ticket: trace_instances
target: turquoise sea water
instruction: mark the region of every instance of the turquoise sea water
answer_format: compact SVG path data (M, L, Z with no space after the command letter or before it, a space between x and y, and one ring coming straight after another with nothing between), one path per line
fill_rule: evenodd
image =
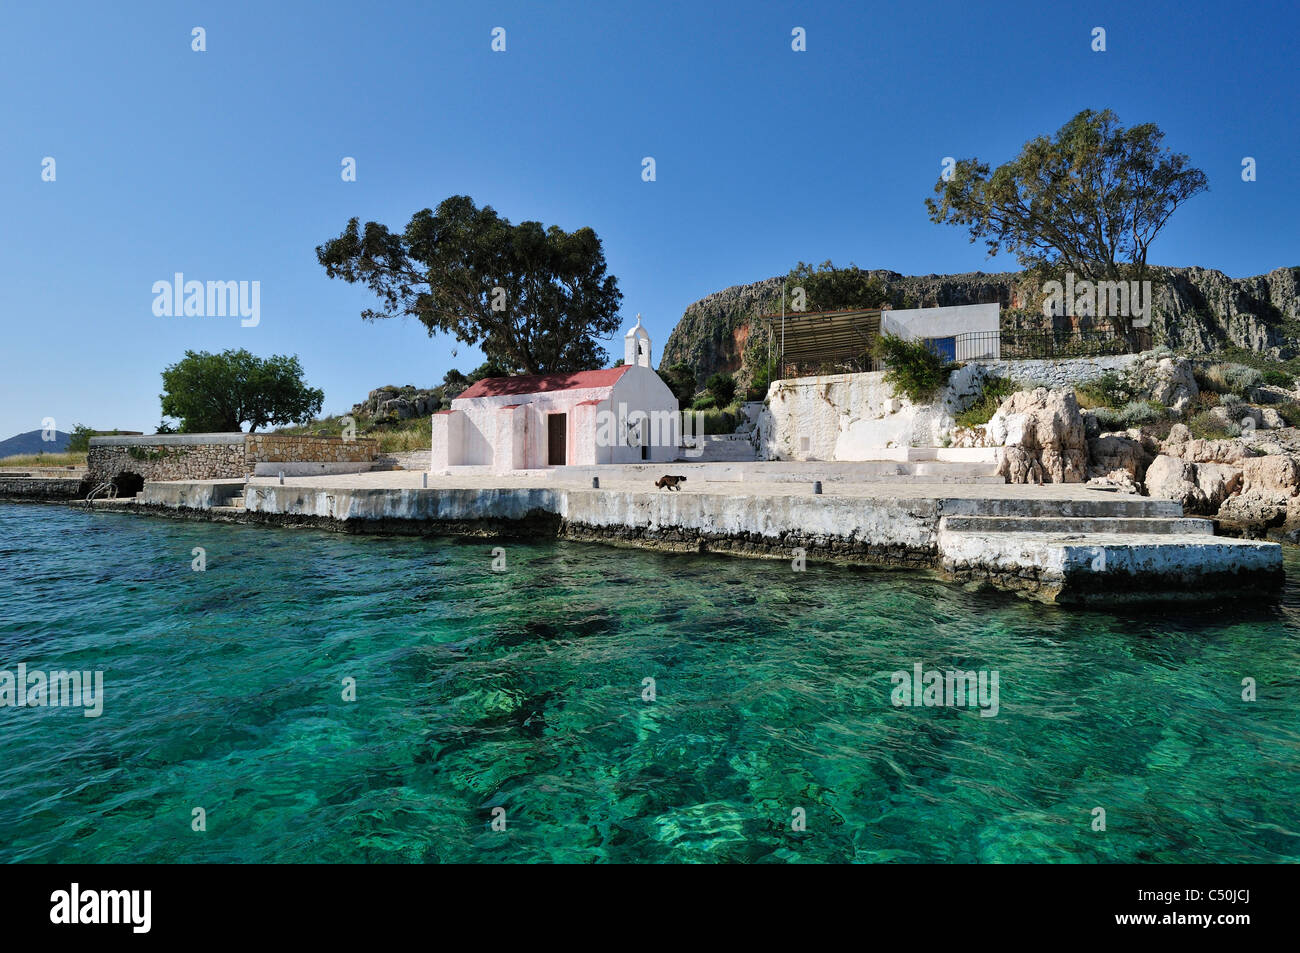
M102 669L106 699L99 719L70 708L0 708L0 860L69 862L788 861L1300 861L1300 560L1287 556L1292 581L1281 606L1130 614L1057 610L996 593L971 593L925 576L711 557L658 554L576 544L353 537L301 530L179 522L46 506L0 505L0 669ZM1000 712L986 719L973 709L892 706L890 672L930 667L997 670ZM1257 679L1258 701L1241 701L1241 680ZM492 546L505 547L506 572L492 572ZM191 570L194 546L206 548L207 571ZM193 808L206 810L207 831L191 830ZM1094 807L1106 809L1106 831L1092 830ZM343 701L343 679L356 678L356 701ZM791 830L796 807L806 814L806 831ZM504 808L505 831L492 830L494 808ZM655 679L655 701L643 700L645 678Z

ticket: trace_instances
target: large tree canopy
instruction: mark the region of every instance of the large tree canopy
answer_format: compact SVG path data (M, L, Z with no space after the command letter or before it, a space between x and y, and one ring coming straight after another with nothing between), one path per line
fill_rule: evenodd
M469 196L452 196L441 203L436 212L426 209L416 213L400 235L373 221L360 230L357 218L351 219L342 234L317 248L317 257L329 276L364 284L378 296L384 307L361 312L367 321L404 315L415 316L432 334L446 332L465 344L478 345L490 362L510 371L533 373L567 372L603 367L608 356L598 342L618 329L621 295L615 278L607 273L601 241L590 227L570 232L528 221L513 225L488 206L477 208Z
M319 413L323 402L323 390L308 388L302 378L303 372L297 357L277 355L262 360L244 349L230 350L217 354L187 350L183 359L162 371L164 391L160 396L163 415L180 419L181 433L235 432L247 421L252 431L265 426L307 421Z
M847 268L837 268L829 259L816 267L801 261L787 275L787 287L792 290L801 286L804 290L804 311L826 311L860 309L874 309L891 304L891 298L884 284L877 278L851 263ZM793 294L789 294L787 307L793 307Z
M1063 267L1088 280L1139 280L1146 276L1148 248L1178 205L1208 188L1205 173L1189 165L1187 156L1162 149L1163 132L1153 123L1123 128L1112 111L1083 110L1051 137L1039 137L1025 144L1017 158L994 169L976 159L960 160L949 180L940 179L926 204L932 221L968 227L972 242L982 238L993 255L1004 249L1014 254L1025 268Z

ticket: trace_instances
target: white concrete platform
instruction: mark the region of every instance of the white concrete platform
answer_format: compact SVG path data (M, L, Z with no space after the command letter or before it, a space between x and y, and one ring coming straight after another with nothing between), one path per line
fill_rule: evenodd
M650 548L788 559L799 548L809 560L937 569L954 580L983 582L1049 602L1118 601L1240 597L1243 592L1275 593L1282 577L1282 554L1278 544L1216 537L1210 522L1185 517L1175 502L1092 490L1082 485L954 484L907 474L884 478L882 467L905 465L874 462L875 479L862 477L863 463L828 471L815 465L741 463L695 465L679 492L653 487L664 465L600 466L600 488L591 488L589 467L514 472L506 477L483 473L443 476L404 471L276 478L147 484L135 510L209 510L214 518L315 525L355 532L399 533L538 534ZM824 492L814 495L809 477L820 473ZM917 461L910 465L944 468L955 464Z

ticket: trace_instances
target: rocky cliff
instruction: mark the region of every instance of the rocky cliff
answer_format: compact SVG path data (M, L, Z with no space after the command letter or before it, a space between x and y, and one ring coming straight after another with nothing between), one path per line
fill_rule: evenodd
M1155 341L1188 353L1208 353L1235 347L1284 360L1300 355L1300 324L1297 320L1297 304L1300 297L1300 267L1281 268L1256 277L1235 279L1209 268L1153 268L1155 302L1151 320ZM768 344L766 325L755 317L780 312L783 278L775 277L751 284L729 287L689 305L663 348L662 369L682 361L695 369L700 386L714 371L736 372L743 382L763 362ZM883 283L895 307L927 307L999 302L1008 311L1032 307L1039 285L1020 272L906 276L885 269L868 272ZM1025 314L1007 316L1023 323Z

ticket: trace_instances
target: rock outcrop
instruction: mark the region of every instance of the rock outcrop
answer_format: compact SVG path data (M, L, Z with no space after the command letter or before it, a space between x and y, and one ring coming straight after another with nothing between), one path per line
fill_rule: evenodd
M1160 453L1176 457L1192 463L1217 463L1239 465L1242 461L1255 455L1243 439L1204 440L1192 438L1189 428L1183 424L1175 424L1160 447Z
M1282 525L1293 526L1300 525L1300 458L1287 454L1272 454L1244 459L1241 464L1242 479L1240 493L1227 499L1217 513L1220 519L1235 524L1253 534L1258 534L1271 527Z
M1132 482L1140 483L1144 480L1147 469L1156 454L1152 442L1143 439L1139 430L1120 433L1105 433L1087 439L1090 478L1110 477L1115 480L1117 471L1123 471Z
M1087 480L1088 450L1082 418L1073 391L1039 389L1023 391L1010 396L989 421L986 430L990 445L1005 447L998 472L1010 483L1078 483Z
M1186 360L1151 353L1144 355L1126 371L1145 397L1171 409L1181 415L1195 403L1199 394L1199 388L1195 380L1191 363Z
M390 386L382 387L371 391L366 400L353 406L352 414L373 417L391 416L400 420L431 414L440 408L442 401L442 393L440 389L417 389L409 385L401 388Z
M1151 327L1155 341L1181 351L1207 353L1234 346L1276 358L1288 358L1300 353L1300 340L1286 333L1286 323L1297 320L1300 297L1300 267L1279 268L1260 276L1236 279L1210 268L1152 268L1154 302ZM714 371L736 372L746 382L751 368L762 364L768 343L766 323L754 320L758 315L780 313L783 279L778 277L717 291L688 306L664 346L661 367L683 361L695 369L700 386ZM1020 272L909 276L886 270L873 270L868 273L882 283L894 307L946 306L997 302L1007 309L1029 308L1038 286ZM1009 325L1028 327L1038 318L1023 311L1004 314ZM809 301L810 310L823 307L817 302Z
M1239 489L1242 483L1242 473L1240 469L1222 464L1210 463L1195 463L1176 457L1162 454L1156 457L1147 470L1145 484L1148 496L1178 501L1187 513L1213 515L1225 500Z

